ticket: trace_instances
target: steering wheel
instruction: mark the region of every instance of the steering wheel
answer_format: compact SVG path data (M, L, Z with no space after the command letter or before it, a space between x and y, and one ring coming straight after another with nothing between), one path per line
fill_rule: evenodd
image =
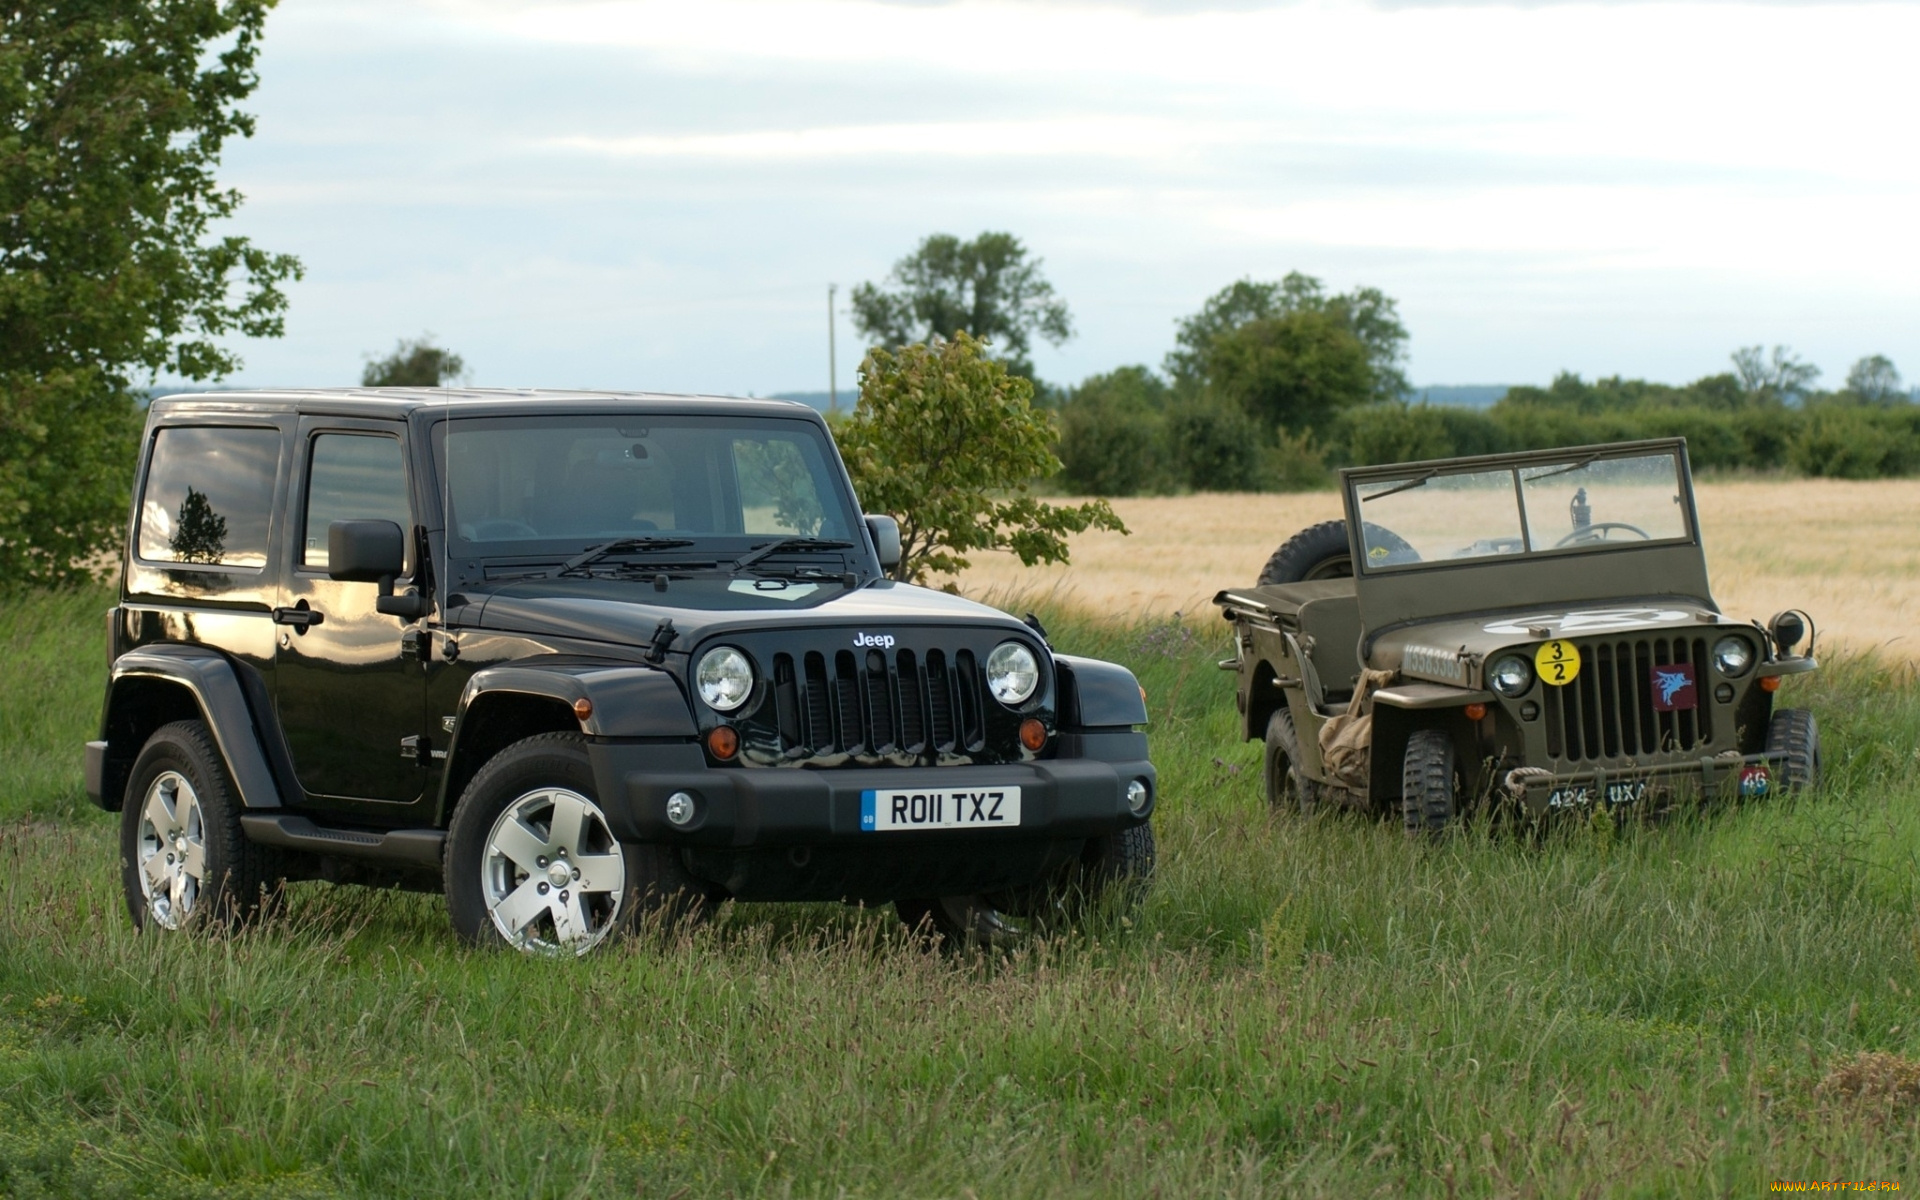
M1574 530L1556 543L1555 548L1560 548L1572 544L1593 541L1611 541L1606 531L1619 530L1628 532L1643 540L1652 540L1651 535L1644 530L1630 523L1609 521L1594 523L1583 529Z
M492 540L517 537L539 537L538 531L523 522L506 518L494 518L477 522L474 528L474 536L481 540Z

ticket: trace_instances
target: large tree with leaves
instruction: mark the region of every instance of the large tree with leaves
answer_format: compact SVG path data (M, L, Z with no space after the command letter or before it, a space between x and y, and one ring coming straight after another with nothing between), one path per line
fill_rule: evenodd
M1029 495L1029 484L1061 470L1054 448L1059 435L1045 414L1032 407L1032 384L987 355L983 343L963 330L950 339L870 351L860 367L860 397L853 415L835 433L864 508L893 515L900 521L903 557L893 576L915 582L931 573L954 574L970 565L967 553L1009 549L1026 564L1068 561L1066 534L1093 528L1127 532L1104 500L1068 506L1046 504Z
M1074 334L1068 309L1041 273L1041 260L1029 258L1020 240L1006 232L985 232L969 242L947 234L929 235L913 253L899 260L885 284L859 284L850 295L853 320L861 332L885 349L951 337L962 330L990 344L1012 373L1031 378L1031 337L1036 334L1058 346Z
M1304 313L1320 315L1350 334L1361 344L1370 378L1366 386L1369 399L1400 400L1412 390L1401 368L1408 334L1398 315L1396 302L1375 287L1358 287L1346 293L1329 294L1321 280L1296 271L1273 283L1240 279L1209 298L1198 313L1179 321L1175 349L1167 355L1165 369L1178 383L1203 385L1214 372L1216 342L1250 324L1280 320ZM1291 326L1320 328L1322 321L1291 322Z
M273 0L5 0L0 53L0 421L0 585L74 580L123 529L139 425L136 386L164 372L194 381L217 379L240 365L225 339L280 335L286 302L279 285L301 273L298 262L212 228L235 214L243 198L214 179L225 140L252 135L253 120L236 106L255 89L258 43Z

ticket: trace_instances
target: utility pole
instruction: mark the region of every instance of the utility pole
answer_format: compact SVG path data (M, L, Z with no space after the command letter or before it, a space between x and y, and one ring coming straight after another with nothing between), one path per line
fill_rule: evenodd
M835 346L835 322L834 315L837 284L830 283L828 289L828 324L830 391L830 411L837 413L837 364Z

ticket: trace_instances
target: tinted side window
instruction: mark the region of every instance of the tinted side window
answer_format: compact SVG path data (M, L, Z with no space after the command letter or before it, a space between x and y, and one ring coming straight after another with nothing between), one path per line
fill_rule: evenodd
M279 430L258 428L170 426L157 432L140 509L138 552L143 560L260 568L265 565L282 436Z
M401 444L392 436L322 433L313 440L309 470L302 564L324 568L328 563L328 528L336 520L383 519L395 522L403 531L412 529Z

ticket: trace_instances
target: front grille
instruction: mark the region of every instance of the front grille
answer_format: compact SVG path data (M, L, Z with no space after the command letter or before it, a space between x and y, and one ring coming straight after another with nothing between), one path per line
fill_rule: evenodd
M950 653L944 650L846 651L774 654L770 706L777 746L749 744L753 759L779 761L842 757L930 758L978 754L985 746L983 681L973 652L963 649Z
M1712 744L1713 725L1706 641L1683 638L1576 642L1582 665L1574 681L1562 687L1545 687L1544 714L1548 753L1556 759L1588 761L1692 752ZM1654 665L1694 664L1698 708L1661 713L1654 708L1651 674Z

